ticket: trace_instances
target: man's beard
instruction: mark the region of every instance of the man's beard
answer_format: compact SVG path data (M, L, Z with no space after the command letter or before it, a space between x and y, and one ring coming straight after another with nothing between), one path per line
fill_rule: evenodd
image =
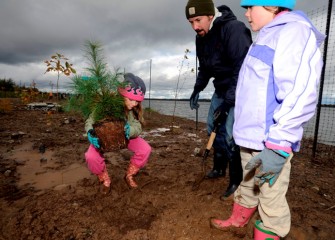
M198 36L202 37L205 36L205 31L203 30L197 30L196 32Z

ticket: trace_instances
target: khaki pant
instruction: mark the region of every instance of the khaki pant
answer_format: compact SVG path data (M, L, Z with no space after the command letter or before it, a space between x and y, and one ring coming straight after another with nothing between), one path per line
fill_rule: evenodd
M254 184L254 178L255 170L246 170L244 169L246 165L251 158L260 152L242 147L240 151L243 171L243 179L240 185L234 194L234 201L240 205L250 208L258 206L258 210L265 229L275 233L281 237L285 237L290 230L291 222L291 216L288 204L286 199L286 195L288 188L290 176L292 154L288 159L283 168L276 182L271 188L266 181L260 188Z

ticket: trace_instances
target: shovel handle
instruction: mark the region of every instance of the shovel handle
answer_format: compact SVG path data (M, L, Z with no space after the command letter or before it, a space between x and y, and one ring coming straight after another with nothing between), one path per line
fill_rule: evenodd
M212 148L213 143L216 136L216 132L212 132L208 141L206 149L209 150Z
M199 187L202 181L205 179L206 175L205 169L206 167L206 159L211 149L216 136L217 126L216 126L212 132L208 141L205 152L204 153L202 163L202 173L198 179L193 183L192 190L197 190Z

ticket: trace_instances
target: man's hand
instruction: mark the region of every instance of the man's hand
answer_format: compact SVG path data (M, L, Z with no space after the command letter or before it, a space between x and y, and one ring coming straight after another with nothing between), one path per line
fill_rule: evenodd
M126 139L128 139L129 141L130 135L130 126L128 122L127 121L124 127L125 135Z
M190 98L190 106L191 110L196 109L200 108L199 107L198 101L199 97L199 92L195 90L194 90Z
M255 184L261 186L267 181L271 187L275 183L286 161L290 154L281 150L276 150L264 148L259 154L255 156L249 161L245 167L246 170L250 170L256 168L258 168L255 173Z
M88 138L89 142L96 148L99 149L100 147L100 142L98 138L96 136L94 129L90 129L87 133Z

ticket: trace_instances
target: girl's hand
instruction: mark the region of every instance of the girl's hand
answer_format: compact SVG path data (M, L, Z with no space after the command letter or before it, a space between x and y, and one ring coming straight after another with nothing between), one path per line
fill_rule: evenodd
M88 139L91 144L96 148L99 149L100 147L100 142L98 136L97 138L94 130L95 129L90 129L87 133Z
M124 128L126 140L127 139L131 138L130 137L130 126L127 121Z
M265 182L269 182L269 186L272 186L276 181L284 165L290 154L281 150L276 150L265 148L259 153L255 156L249 161L245 167L246 170L250 170L256 168L255 177L254 175L256 185L262 186Z

